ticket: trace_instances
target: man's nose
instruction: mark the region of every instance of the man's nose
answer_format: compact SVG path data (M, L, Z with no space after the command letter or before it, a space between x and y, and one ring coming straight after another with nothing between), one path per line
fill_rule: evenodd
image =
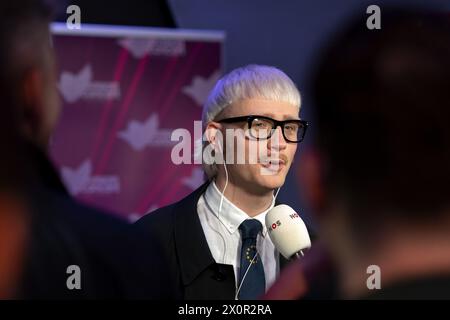
M286 149L287 145L287 143L283 135L281 127L277 127L270 138L268 142L268 147L269 149L278 150L282 150Z

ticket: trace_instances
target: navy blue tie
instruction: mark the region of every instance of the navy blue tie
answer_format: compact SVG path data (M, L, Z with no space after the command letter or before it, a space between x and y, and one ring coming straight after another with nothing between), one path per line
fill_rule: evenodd
M257 251L256 247L257 237L258 233L262 230L262 225L257 219L248 219L241 223L239 229L241 233L242 241L240 267L239 283L241 286L238 296L239 300L257 299L258 298L265 293L265 278L263 265L259 255L252 261ZM248 268L248 271L243 282L242 281Z

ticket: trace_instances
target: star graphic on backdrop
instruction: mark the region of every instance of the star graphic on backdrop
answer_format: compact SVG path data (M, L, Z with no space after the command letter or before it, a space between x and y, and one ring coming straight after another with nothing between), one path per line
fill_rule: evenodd
M219 78L221 74L220 71L215 71L207 78L199 76L195 76L192 81L190 85L183 87L182 92L192 98L197 104L200 108L205 103L209 93L213 88Z

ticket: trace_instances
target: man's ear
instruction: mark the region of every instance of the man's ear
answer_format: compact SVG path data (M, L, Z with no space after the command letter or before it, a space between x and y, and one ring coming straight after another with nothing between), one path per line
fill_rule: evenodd
M310 206L318 218L323 214L326 200L324 176L325 171L325 159L318 150L313 147L309 147L302 151L301 163L296 168L296 175L298 179L304 187L303 193L309 206Z
M223 139L222 134L220 130L222 126L219 122L210 121L207 125L205 131L205 136L207 140L214 147L215 151L219 145L219 144L223 145Z

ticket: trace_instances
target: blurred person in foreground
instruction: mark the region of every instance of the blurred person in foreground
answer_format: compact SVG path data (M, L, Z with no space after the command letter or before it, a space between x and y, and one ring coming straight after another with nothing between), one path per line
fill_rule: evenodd
M448 13L429 11L388 10L382 8L382 30L368 30L364 19L355 22L325 50L313 81L313 96L317 113L317 125L316 148L305 153L300 173L309 201L315 211L320 230L319 236L329 254L328 258L316 258L324 255L319 246L310 252L311 256L294 263L267 294L266 299L304 298L319 279L328 277L332 269L337 273L334 298L355 299L450 299L450 94L450 21ZM369 286L377 283L369 266L379 267L379 289ZM336 266L319 273L313 271L325 265Z
M0 174L0 224L2 243L0 247L1 271L0 293L4 298L37 299L153 298L171 298L169 281L160 262L157 242L147 233L141 233L135 227L132 233L129 225L111 216L76 203L68 194L47 156L47 144L57 120L60 106L56 85L55 59L50 41L49 23L52 11L42 0L8 0L0 2L0 110L1 128L0 147L2 151ZM69 277L76 274L78 269L79 279ZM143 257L141 252L151 252Z
M12 110L3 108L0 119L0 144L2 152L0 159L0 299L8 299L17 297L20 284L25 255L25 248L29 231L29 208L24 204L25 200L23 194L25 181L24 176L27 169L23 162L23 156L17 132L17 127L12 124ZM2 90L4 87L0 84L0 96L4 96Z

